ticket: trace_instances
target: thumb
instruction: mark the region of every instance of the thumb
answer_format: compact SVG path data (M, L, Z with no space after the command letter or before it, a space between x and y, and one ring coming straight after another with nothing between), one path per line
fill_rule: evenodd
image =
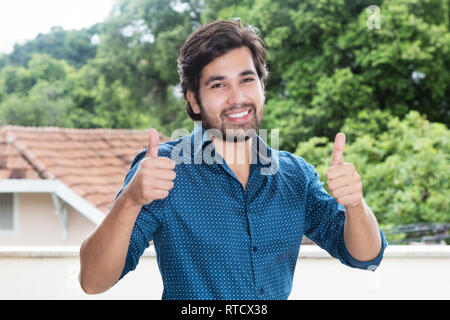
M334 149L332 158L331 162L331 166L337 166L343 164L344 160L343 158L343 154L345 146L346 141L346 137L344 133L341 132L336 135L334 143Z
M159 135L156 129L151 128L149 131L149 142L147 150L146 157L155 158L159 157L158 156L158 149L159 139Z

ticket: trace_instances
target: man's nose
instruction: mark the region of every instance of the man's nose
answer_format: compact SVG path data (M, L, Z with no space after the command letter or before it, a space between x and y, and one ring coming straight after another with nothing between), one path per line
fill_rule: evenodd
M238 86L232 86L230 92L228 99L228 103L231 105L237 105L244 104L245 102L245 95L242 89Z

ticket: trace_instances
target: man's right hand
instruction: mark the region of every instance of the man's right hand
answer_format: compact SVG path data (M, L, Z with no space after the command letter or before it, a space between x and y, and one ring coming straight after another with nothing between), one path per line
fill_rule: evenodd
M147 152L144 158L140 161L136 172L126 189L126 193L137 205L142 206L147 204L157 199L164 199L169 195L169 191L173 188L176 175L174 170L175 166L175 162L171 159L166 157L158 157L158 149L159 139L158 132L152 128L149 133L149 142Z
M175 176L175 162L168 158L158 156L159 137L156 129L150 129L148 149L144 158L140 161L133 177L113 204L112 208L95 231L83 242L80 248L80 269L79 280L84 293L95 294L106 291L117 282L124 268L129 247L131 234L142 206L146 205L154 200L166 198L169 194L169 190L173 188Z

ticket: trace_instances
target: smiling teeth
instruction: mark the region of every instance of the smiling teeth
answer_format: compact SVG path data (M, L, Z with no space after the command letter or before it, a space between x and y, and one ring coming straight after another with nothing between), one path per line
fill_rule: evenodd
M229 115L227 115L227 117L232 118L239 118L244 116L249 113L249 110L246 111L241 113L240 113Z

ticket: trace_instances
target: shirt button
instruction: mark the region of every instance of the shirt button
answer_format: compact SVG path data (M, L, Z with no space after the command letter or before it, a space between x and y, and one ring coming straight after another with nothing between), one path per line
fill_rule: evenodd
M260 290L261 295L262 294L264 294L264 289L262 287Z
M253 246L253 251L256 252L258 251L258 248L255 246Z

